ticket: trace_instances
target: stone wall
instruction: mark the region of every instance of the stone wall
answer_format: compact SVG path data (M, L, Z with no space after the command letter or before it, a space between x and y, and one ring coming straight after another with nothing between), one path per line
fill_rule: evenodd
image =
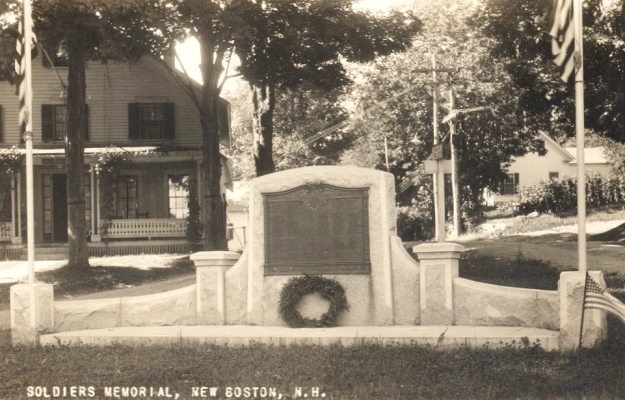
M142 296L73 301L62 301L54 303L54 328L55 332L89 329L96 329L126 326L190 325L195 325L197 321L197 295L196 284L190 286L166 292Z
M558 330L560 325L558 291L537 290L508 287L488 284L455 277L453 283L454 321L456 325L479 326L508 326L531 327L553 330Z

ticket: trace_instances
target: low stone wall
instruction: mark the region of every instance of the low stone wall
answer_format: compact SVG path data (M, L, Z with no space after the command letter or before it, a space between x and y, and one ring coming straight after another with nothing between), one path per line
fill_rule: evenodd
M560 326L558 291L549 291L508 287L482 283L456 277L453 280L453 291L454 319L455 325L482 326L507 326L532 327L553 330L558 330Z
M78 330L108 328L126 326L196 325L197 321L197 292L196 285L191 285L186 287L166 292L142 296L73 301L54 302L54 332Z

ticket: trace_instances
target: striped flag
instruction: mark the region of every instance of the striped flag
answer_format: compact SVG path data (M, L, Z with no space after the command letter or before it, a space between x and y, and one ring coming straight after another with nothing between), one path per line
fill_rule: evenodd
M33 23L30 15L25 14L24 17L25 21L25 25L29 27L31 31L31 41L30 46L26 46L24 42L25 40L24 30L22 21L19 21L18 28L18 34L16 48L17 56L15 60L15 68L17 75L17 94L19 98L19 104L18 121L20 126L28 122L28 107L26 99L27 91L28 91L28 98L32 99L32 87L26 81L26 57L28 53L26 49L31 51L31 59L37 55L36 45L37 41L36 35L32 31Z
M560 68L560 77L562 81L567 82L575 67L574 52L575 54L575 39L573 17L573 0L552 0L552 5L549 16L549 34L552 38L552 53L554 57L554 63Z
M608 293L606 289L600 285L588 274L586 276L586 283L584 301L584 308L592 308L604 310L614 314L625 323L625 305L615 297Z

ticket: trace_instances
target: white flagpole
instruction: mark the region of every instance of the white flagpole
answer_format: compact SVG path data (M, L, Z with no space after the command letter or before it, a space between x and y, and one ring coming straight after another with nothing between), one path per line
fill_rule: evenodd
M25 70L23 83L26 85L25 91L26 115L26 126L24 136L26 151L26 183L27 205L27 242L28 268L29 284L35 283L34 264L34 213L33 170L33 145L32 116L32 65L31 61L32 33L31 5L29 0L24 0L23 4L24 24L23 39L24 37L24 45L23 49L24 53Z
M584 118L584 98L583 57L583 33L582 10L582 0L574 0L575 53L574 58L576 68L575 77L575 121L577 152L577 205L578 211L577 215L578 223L578 270L583 272L587 271L586 248L586 199L585 178L584 137L585 133Z

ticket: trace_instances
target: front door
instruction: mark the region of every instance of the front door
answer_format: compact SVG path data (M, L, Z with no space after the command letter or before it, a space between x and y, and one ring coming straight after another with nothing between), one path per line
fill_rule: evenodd
M44 233L43 237L45 242L67 242L68 238L67 211L67 183L65 174L43 174L43 211L44 221L43 225Z

